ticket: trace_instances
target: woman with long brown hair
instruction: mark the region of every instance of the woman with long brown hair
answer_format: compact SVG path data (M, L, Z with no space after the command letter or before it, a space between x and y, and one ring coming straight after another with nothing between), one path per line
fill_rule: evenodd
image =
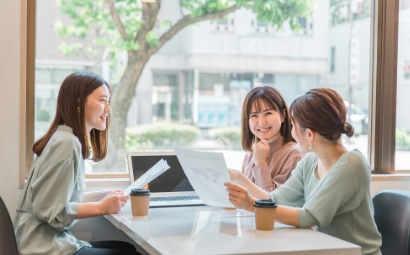
M320 231L360 246L362 254L380 255L381 238L373 218L373 206L370 192L371 176L371 169L366 159L359 150L348 151L342 144L341 135L345 134L349 137L353 136L354 130L352 126L346 122L346 109L343 101L339 94L328 88L311 89L292 103L290 110L293 124L292 135L298 144L299 151L306 154L298 164L288 181L275 191L268 193L241 176L231 174L233 183L226 183L229 198L235 207L254 212L253 205L257 199L273 199L279 205L276 210L276 220L286 224L305 228L315 226Z
M287 105L282 95L277 89L267 86L253 88L245 98L242 108L242 122L241 126L242 132L242 148L249 153L245 157L242 167L241 173L252 182L261 188L267 191L271 191L276 189L286 181L290 176L291 171L295 168L302 155L297 149L296 144L292 138L291 133L291 122Z
M69 228L79 219L108 214L117 213L127 201L128 196L122 194L122 190L107 190L100 192L91 192L85 193L85 160L90 158L94 161L99 161L105 158L107 151L109 116L111 109L109 104L110 96L110 86L98 75L87 72L76 72L66 77L61 86L59 92L55 117L47 133L33 144L33 148L36 158L29 174L14 222L15 233L20 254L74 254L78 255L93 254L107 255L120 254L138 254L134 246L128 243L115 241L95 242L86 242L77 239L69 232Z

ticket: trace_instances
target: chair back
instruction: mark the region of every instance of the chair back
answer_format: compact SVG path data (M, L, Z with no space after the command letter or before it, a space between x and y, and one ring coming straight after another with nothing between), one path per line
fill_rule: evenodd
M410 236L409 232L410 222L410 191L392 190L382 190L373 197L374 211L374 218L378 229L382 237L382 242L381 251L383 255L410 255Z
M0 196L0 255L18 255L18 251L17 246L14 230L10 216L6 206L2 198Z

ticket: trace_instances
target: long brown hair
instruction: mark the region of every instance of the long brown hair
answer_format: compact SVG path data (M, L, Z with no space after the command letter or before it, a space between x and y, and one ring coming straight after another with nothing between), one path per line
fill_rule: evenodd
M249 119L252 107L253 104L259 112L263 103L272 110L277 111L284 119L281 125L280 130L280 134L284 139L284 144L293 140L291 133L291 121L289 116L288 109L287 105L283 97L280 92L276 89L272 87L266 86L261 87L257 87L251 90L246 97L243 103L242 110L242 122L241 126L242 140L242 148L247 151L251 151L254 136L251 131L249 125Z
M290 109L291 117L299 124L302 129L308 128L316 132L329 141L335 141L340 138L342 133L344 133L349 137L353 136L354 132L354 128L350 124L346 122L346 109L342 97L334 90L327 88L317 88L310 90L303 95L299 97L291 104Z
M33 152L39 156L41 154L51 137L59 126L65 124L73 129L73 133L79 140L81 144L83 158L86 159L90 157L90 148L91 146L93 156L92 160L96 162L104 159L107 153L108 133L108 129L110 121L109 116L107 117L105 130L101 131L94 129L90 132L89 139L86 132L85 111L85 103L88 96L96 89L103 85L107 86L110 91L110 85L102 78L98 75L90 72L79 71L71 74L66 77L62 83L58 94L56 114L46 134L35 142L32 148Z

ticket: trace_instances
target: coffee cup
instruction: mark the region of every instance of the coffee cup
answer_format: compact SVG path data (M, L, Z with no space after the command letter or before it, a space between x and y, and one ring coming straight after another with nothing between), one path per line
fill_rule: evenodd
M274 227L276 212L277 205L276 201L274 201L270 199L261 199L263 200L258 200L254 202L255 220L256 230L261 231L273 231Z
M141 218L146 218L148 217L148 213L150 197L151 192L147 189L132 189L130 193L131 207L132 211L132 215Z

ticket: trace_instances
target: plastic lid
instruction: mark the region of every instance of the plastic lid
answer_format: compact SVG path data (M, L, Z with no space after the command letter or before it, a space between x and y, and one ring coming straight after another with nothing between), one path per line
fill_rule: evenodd
M255 201L254 206L254 207L263 208L276 208L277 206L277 205L276 201L269 199L263 199Z
M130 195L139 196L149 196L151 194L149 190L147 189L132 189L130 193Z

